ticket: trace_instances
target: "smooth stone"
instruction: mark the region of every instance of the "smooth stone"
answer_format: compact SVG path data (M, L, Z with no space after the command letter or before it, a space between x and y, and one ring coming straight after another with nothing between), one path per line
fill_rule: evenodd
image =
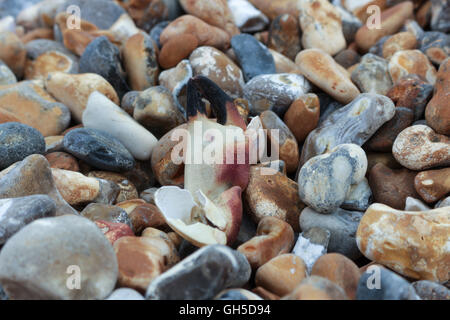
M372 193L367 179L363 178L358 184L351 185L349 190L344 201L341 205L343 209L355 211L364 211L368 208L372 201Z
M450 290L446 288L446 287L435 282L430 281L426 280L421 280L412 283L412 287L413 286L418 296L423 300L450 300Z
M149 35L156 44L159 49L161 49L162 46L160 42L160 36L164 29L169 25L170 21L162 21L158 23L150 30Z
M64 152L54 151L56 152L51 152L46 154L45 156L50 165L51 168L63 169L64 170L69 170L77 172L79 171L79 165L77 159L71 155L65 152Z
M132 90L140 91L156 85L159 73L159 69L157 57L157 47L151 38L147 35L143 33L138 33L130 37L129 37L122 49L122 57L125 70L127 74L128 82Z
M357 85L361 92L378 94L382 95L386 95L393 85L388 68L388 61L375 55L369 53L364 55L358 65L351 74L352 81Z
M259 10L254 7L249 1L245 0L228 0L228 6L230 9L234 20L236 25L242 32L249 33L260 31L264 29L269 24L269 20L266 15Z
M241 97L243 93L244 79L241 69L228 57L223 53L217 49L209 46L201 46L194 50L190 56L189 59L194 75L202 75L210 79L229 95L233 98L237 98Z
M46 154L51 152L62 151L63 151L63 140L64 136L63 135L60 135L56 136L49 136L44 138L45 144L45 152Z
M407 197L405 202L405 206L404 211L427 211L432 209L429 207L420 200L412 197Z
M265 14L270 20L274 19L278 16L282 14L289 13L297 17L299 13L298 2L297 0L279 0L275 2L270 0L249 0L250 3Z
M409 75L400 79L386 95L395 103L397 107L403 107L411 109L414 113L414 120L422 119L427 104L433 94L433 86L426 82L416 75Z
M296 64L292 60L280 53L274 50L269 48L269 50L272 55L274 59L277 74L278 73L294 73L300 75L302 75L299 69Z
M38 84L32 81L23 81L16 84L0 88L0 113L14 117L16 122L20 122L39 130L44 137L58 135L69 126L70 118L70 111L66 106L58 102Z
M430 170L421 172L417 174L414 180L414 186L419 195L428 203L432 203L437 201L443 198L448 194L450 194L450 168L442 168L444 169Z
M78 205L83 205L91 202L112 204L116 197L118 192L118 187L113 182L104 180L87 177L82 174L81 173L67 170L53 168L52 173L55 184L62 197L71 205L77 206Z
M0 286L0 301L4 300L8 300L8 297L1 285Z
M405 279L393 272L381 266L376 265L372 268L378 268L368 270L362 273L358 285L356 299L359 300L420 300L411 284ZM377 276L379 280L374 280ZM377 283L380 286L377 288Z
M342 288L350 299L354 300L356 297L356 293L360 276L361 276L358 266L351 260L341 254L331 253L322 256L316 261L311 271L311 276L319 276L328 279Z
M121 65L120 53L118 48L108 40L107 36L100 36L89 43L82 55L79 62L79 73L95 73L101 76L113 86L120 100L126 92L131 91L125 79L125 73Z
M27 54L26 54L28 58L34 60L43 54L47 52L54 51L59 52L65 55L70 57L74 62L80 60L60 42L52 40L46 39L36 39L25 43L25 47Z
M320 93L316 95L318 95L320 107L320 111L319 124L320 124L325 121L328 117L330 115L335 111L345 106L335 100L327 94L325 93Z
M0 60L0 85L7 85L17 83L17 79L13 72L9 68L4 62Z
M370 206L361 219L356 236L356 241L361 252L369 259L385 266L407 277L422 280L429 280L444 283L450 279L448 264L450 253L448 249L448 237L450 230L450 208L440 208L427 211L403 211L397 210L383 204L376 203Z
M392 148L392 152L396 160L403 166L412 170L421 170L450 165L450 138L444 135L437 134L433 129L425 125L414 125L403 130L397 137Z
M259 75L270 74L276 73L275 63L273 57L266 46L260 42L254 37L248 34L242 34L231 37L231 44L238 62L242 69L245 81L247 82Z
M79 7L82 14L82 19L90 22L96 25L100 30L108 29L112 26L125 11L121 6L113 1L107 0L67 0L63 6L58 10L59 12L66 11L69 6L74 5Z
M356 144L361 146L386 122L393 118L395 113L395 108L393 102L388 98L382 95L365 93L360 95L352 102L329 115L317 128L310 132L303 146L300 162L301 165L313 157L325 153L340 144L349 143Z
M307 269L309 275L314 264L319 258L327 253L328 246L331 234L329 230L324 229L316 227L313 227L301 233L300 233L294 246L292 253L300 257L305 262Z
M60 299L65 300L82 299L104 299L111 293L115 285L118 272L117 261L112 248L108 241L94 223L82 217L69 215L59 217L38 219L17 232L5 245L0 254L0 282L8 295L12 299ZM83 281L79 290L72 290L70 286L76 284L70 277L76 269L70 266L77 266L81 272Z
M108 133L120 141L137 160L149 160L153 147L158 143L154 136L119 107L102 94L98 92L93 92L89 97L86 109L83 114L83 125L87 128L94 129Z
M410 74L416 74L421 77L425 80L432 85L434 85L436 81L436 70L427 57L419 50L415 49L416 50L405 50L396 52L391 58L389 62L389 72L394 83L397 83L401 78Z
M94 222L100 220L115 223L120 223L128 225L133 230L133 226L127 212L123 209L117 206L109 204L99 203L91 203L86 206L80 214L84 217Z
M169 244L162 238L145 236L141 237L127 236L129 237L122 237L114 242L114 250L117 257L119 270L118 285L122 287L129 287L144 293L147 288L152 281L169 269L173 265L179 261L178 254L173 252Z
M341 16L337 11L336 7L326 0L300 0L298 4L300 12L299 19L302 31L302 44L305 49L316 48L322 50L328 54L335 55L346 47L346 41L343 34Z
M300 231L298 224L298 219L302 210L305 206L301 201L298 194L298 187L297 183L287 177L285 174L278 172L271 174L266 174L263 168L251 166L250 171L250 177L248 185L243 194L243 199L247 205L249 214L255 222L259 223L264 217L269 216L278 218L290 224L295 231Z
M33 5L39 2L40 0L17 1L15 0L5 0L0 3L0 16L2 17L7 16L11 16L16 17L20 12L28 7Z
M154 86L137 94L134 100L131 104L133 111L133 116L136 121L153 132L156 135L161 136L186 121L183 114L177 107L172 93L166 88L162 86Z
M418 198L419 196L414 188L414 180L416 173L405 168L399 169L391 169L382 163L378 163L370 169L368 178L371 189L373 193L374 202L385 204L394 208L401 210L405 207L405 202L408 197Z
M277 115L277 114L269 110L260 113L260 119L264 130L267 130L267 138L272 141L277 141L279 149L279 159L285 162L286 169L287 173L291 173L295 172L298 166L299 156L299 151L297 142L295 137L286 125ZM277 136L273 136L273 132L277 132Z
M197 38L193 35L189 34L179 34L181 35L174 36L163 46L158 57L158 61L162 68L167 69L174 67L182 60L188 58L191 53L198 47L198 42Z
M343 289L333 282L325 278L317 276L309 276L302 281L298 287L288 295L282 298L285 300L349 300L345 293Z
M320 103L317 95L310 93L312 94L306 94L301 96L297 99L290 105L283 118L284 122L294 135L298 143L302 143L306 138L309 133L317 127L319 121L320 113Z
M105 300L145 300L143 296L140 293L133 289L129 288L120 288L115 290L111 293L111 295Z
M307 49L301 51L296 57L295 62L302 74L310 81L339 102L342 103L349 103L355 99L360 93L357 87L352 82L350 78L350 74L341 66L327 53L319 49Z
M45 151L45 140L41 133L37 130L27 125L16 122L9 122L0 124L0 169L6 168L14 163L23 159L32 154L43 154Z
M367 158L365 152L359 146L352 144L340 144L328 153L311 158L304 164L300 170L298 178L298 188L300 199L308 206L320 213L331 213L341 206L345 200L350 189L351 185L359 184L364 177L367 169Z
M55 215L56 207L54 201L49 197L45 195L31 195L33 196L5 199L0 200L0 245L4 245L12 236L28 224L35 220L42 218L51 217Z
M294 233L293 229L289 224L282 220L271 216L266 216L259 221L255 235L249 240L239 246L237 250L245 256L250 264L251 268L255 270L273 258L282 254L288 253L291 251L294 244Z
M431 29L435 31L439 31L448 33L450 30L450 5L448 1L442 0L430 0L432 8L431 9L431 14L432 14L430 23Z
M285 14L279 16L273 20L270 26L269 32L268 47L282 54L288 58L294 61L298 52L302 49L300 40L301 34L301 30L297 18L289 14Z
M416 49L417 45L417 40L414 34L410 32L400 32L393 35L383 44L382 53L384 59L389 60L396 52L406 50L411 50Z
M72 118L78 122L82 122L82 115L85 109L89 97L92 92L97 91L101 93L116 104L119 104L119 99L113 87L101 76L95 73L71 74L60 72L56 72L49 74L45 81L45 88L50 94L69 108Z
M0 179L0 199L13 198L39 194L47 195L52 198L56 205L56 216L72 214L79 214L65 201L56 187L49 164L44 156L34 154L36 155L30 155L20 162Z
M124 3L119 4L128 12L130 16L139 28L146 32L150 32L150 30L160 22L174 19L182 13L179 10L179 5L178 1L170 0L158 0L154 2L146 1L142 2L128 1Z
M370 24L365 24L356 32L355 40L359 48L363 51L367 52L378 40L384 36L393 34L399 30L407 19L413 14L413 5L411 1L407 1L398 4L383 11L380 17L380 28L371 28Z
M389 152L392 150L392 146L395 140L399 133L412 124L414 120L414 113L411 109L402 107L396 107L394 117L383 125L365 144L366 147L373 151L382 152Z
M80 159L92 166L100 169L114 171L126 171L132 169L135 163L133 157L120 141L111 135L107 133L98 130L85 128L78 128L67 133L64 137L63 143L65 150Z
M300 227L303 231L308 230L314 227L325 229L330 231L330 240L328 246L328 252L334 252L343 254L350 259L355 260L361 256L361 253L358 248L356 241L356 232L363 213L356 211L349 211L339 208L330 214L323 214L315 211L307 206L302 212L300 216Z
M10 69L15 75L18 79L22 78L24 71L26 59L26 51L25 47L23 43L16 34L11 32L6 31L4 32L0 32L0 58Z
M420 49L428 58L433 64L439 65L446 59L450 56L450 36L444 33L431 31L432 32L425 32L420 44Z
M47 78L50 73L55 72L62 72L66 73L75 74L79 72L79 66L77 61L71 59L71 57L60 52L54 51L50 51L45 53L44 53L33 60L28 59L25 66L24 79L29 80L43 80Z
M220 1L198 0L194 1L188 0L179 0L180 4L186 13L193 15L199 18L207 23L211 25L219 28L226 31L231 36L239 33L239 29L235 24L233 15L228 5L227 1Z
M435 89L433 97L426 107L425 112L425 116L428 125L438 133L450 136L450 110L448 107L448 93L450 89L450 58L447 58L441 65L437 74L437 80L435 85Z
M282 254L270 260L258 268L255 277L255 285L263 288L277 295L282 296L286 295L293 291L300 282L307 277L307 269L305 264L299 256L292 254Z
M117 203L124 201L138 198L138 192L136 187L134 183L128 179L132 178L128 175L126 176L127 172L123 172L120 174L114 172L98 171L90 171L87 176L111 181L115 183L119 188L119 192L114 201ZM138 173L138 174L142 175L142 173Z
M347 69L356 65L360 62L361 58L361 56L355 51L351 49L345 49L337 54L334 58L335 61L342 66Z
M222 50L228 49L230 45L230 35L225 31L219 28L215 27L192 15L183 15L169 23L169 24L163 31L160 36L160 42L163 47L172 37L182 34L191 34L197 37L199 47L200 46L210 46Z
M154 187L143 190L140 194L140 198L147 202L147 203L155 205L155 194L158 189L159 188Z
M224 289L232 287L238 287L242 286L249 280L251 272L250 266L246 258L239 252L222 245L209 245L198 250L164 273L152 281L147 290L145 297L150 300L181 299L196 300L211 299Z
M270 74L257 76L245 84L243 89L244 93L244 98L250 102L250 110L251 114L257 115L267 110L271 110L282 116L293 102L301 96L310 91L311 87L308 81L303 76L289 73L280 73L278 74Z
M178 109L184 114L187 107L187 94L186 90L189 79L193 77L193 72L192 67L189 60L185 59L180 62L176 67L166 70L160 73L159 78L159 84L167 88L171 91ZM228 93L231 97L232 94L229 91Z

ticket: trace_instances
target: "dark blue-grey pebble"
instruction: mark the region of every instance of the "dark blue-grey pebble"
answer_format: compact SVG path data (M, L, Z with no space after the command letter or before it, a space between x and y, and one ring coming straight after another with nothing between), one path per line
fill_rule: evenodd
M373 269L371 267L361 275L358 285L356 299L359 300L420 300L413 287L408 281L395 273L383 267L374 266ZM376 281L378 277L379 282Z
M248 34L241 34L234 36L231 40L231 45L243 72L245 81L247 82L256 76L264 74L275 74L276 72L275 63L272 55L266 46L265 46L255 38Z
M24 124L16 122L10 122L6 123L0 124L0 168L1 170L18 161L20 161L32 154L43 154L45 151L45 141L43 135L36 129Z
M0 301L3 300L8 300L8 296L7 295L3 289L1 285L0 286Z
M115 45L110 42L106 36L101 36L89 43L82 55L79 62L79 73L94 73L98 74L107 80L114 88L121 99L126 92L131 91L125 79L125 74L121 65L120 54L119 50Z
M20 0L22 1L16 0L3 0L1 1L0 2L0 19L10 15L14 17L15 17L24 9L37 3L43 1L41 0Z
M49 196L41 194L15 198L5 199L0 200L0 211L2 212L0 215L0 245L3 245L11 237L21 229L33 221L42 218L55 216L56 210L56 204Z
M63 143L64 149L76 157L97 168L110 171L124 171L131 170L134 166L135 162L133 157L130 153L119 140L107 133L94 129L78 128L73 130L72 130L64 136Z
M159 49L161 49L160 36L163 30L167 27L170 22L171 21L163 21L158 23L151 29L151 30L149 34L151 38L157 45Z

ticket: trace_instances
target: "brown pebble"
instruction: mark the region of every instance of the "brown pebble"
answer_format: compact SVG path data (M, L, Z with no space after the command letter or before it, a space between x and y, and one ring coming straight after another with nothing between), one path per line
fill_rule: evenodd
M311 271L311 275L320 276L326 278L340 286L345 292L350 299L354 300L356 297L356 291L361 273L357 265L351 260L342 254L334 253L330 253L320 257L315 263Z
M288 294L295 289L295 288L303 279L307 277L306 265L300 257L293 254L282 254L272 259L260 267L258 269L255 276L255 284L264 288L271 292L275 293L276 295L283 296Z
M414 188L414 180L416 172L409 170L405 168L396 170L388 167L381 163L377 163L370 171L368 180L374 197L374 202L385 204L393 208L401 210L405 209L405 202L407 197L417 198L419 196Z
M77 159L71 155L65 152L52 152L45 155L45 156L50 164L50 168L55 168L73 171L79 172L79 167Z
M317 95L313 94L307 94L300 97L292 103L287 111L284 116L284 121L296 138L299 144L303 142L311 131L316 128L319 120L320 114L320 104Z
M450 193L450 168L442 168L444 169L431 170L418 173L415 178L414 183L415 188L418 193L427 203L432 203L444 198L448 194Z
M167 43L165 43L160 52L159 59L159 63L164 69L168 69L174 67L182 60L188 57L192 52L198 46L198 42L197 38L193 35L189 34L182 34L171 37Z

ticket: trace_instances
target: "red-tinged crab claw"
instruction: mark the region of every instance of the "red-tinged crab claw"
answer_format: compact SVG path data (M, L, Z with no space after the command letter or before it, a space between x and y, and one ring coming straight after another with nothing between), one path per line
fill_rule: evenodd
M250 167L249 158L249 137L246 132L247 127L244 120L240 115L232 99L213 82L207 78L198 76L189 80L187 88L187 137L186 150L184 158L185 167L184 172L184 190L173 186L161 187L155 195L155 202L174 231L195 245L200 246L217 243L222 244L232 244L237 237L242 219L242 204L241 193L248 184ZM210 103L216 117L217 121L207 118L202 98L207 99ZM249 126L258 127L252 121Z

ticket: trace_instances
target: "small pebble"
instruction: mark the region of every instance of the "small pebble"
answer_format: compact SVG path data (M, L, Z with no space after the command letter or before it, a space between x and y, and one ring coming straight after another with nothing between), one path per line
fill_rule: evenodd
M355 237L358 226L363 213L356 211L348 211L340 208L329 214L324 214L317 212L310 208L305 208L300 215L300 228L304 231L316 227L328 230L330 233L330 240L328 246L328 252L336 252L344 255L350 259L354 260L360 257L361 255L356 242Z
M43 154L45 151L45 143L44 138L39 131L27 125L16 122L10 122L6 123L0 124L0 169L6 168L12 164L23 159L32 154Z

